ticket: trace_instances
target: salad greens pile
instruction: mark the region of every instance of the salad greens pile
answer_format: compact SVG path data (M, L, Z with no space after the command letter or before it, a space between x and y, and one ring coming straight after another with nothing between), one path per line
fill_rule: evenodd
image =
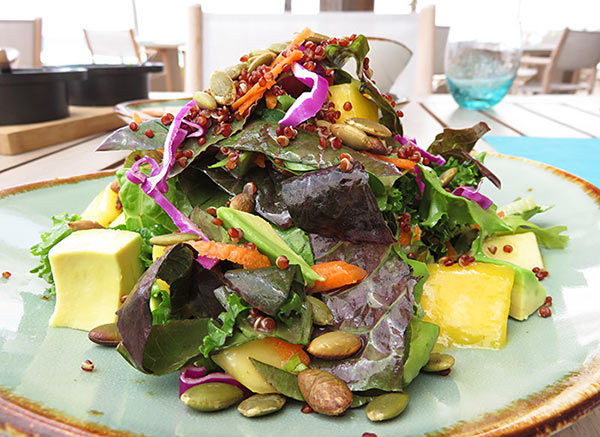
M215 354L260 338L272 337L305 347L317 335L337 329L360 337L361 349L345 359L313 358L308 367L325 370L341 379L354 394L357 405L368 393L402 391L427 362L439 328L423 321L424 313L419 304L428 263L469 253L486 262L481 241L492 234L534 232L540 244L553 249L566 246L565 227L542 229L528 220L546 209L520 200L501 214L495 204L478 190L484 178L500 188L500 180L484 165L485 153L470 155L476 143L489 129L484 122L463 130L445 129L426 150L405 135L391 98L378 91L368 64L368 40L361 35L343 38L321 38L317 34L272 55L273 63L254 66L252 55L230 78L236 99L223 102L221 91L212 88L201 93L177 114L121 128L104 140L99 150L132 150L123 168L117 172L124 222L116 228L136 232L145 240L141 257L146 269L118 312L118 328L122 339L117 350L136 370L157 375L174 372L192 363L210 370L220 370L212 360ZM351 137L338 138L331 133L342 109L336 103L335 87L357 88L360 100L347 101L361 124L361 106L374 107L379 120L369 120L390 135L364 135L371 147L354 144ZM317 326L306 294L323 279L311 266L337 260L364 269L365 277L313 296L324 302L334 319L331 326ZM300 399L294 372L307 367L295 354L282 370L253 359L258 372L282 393ZM71 232L66 223L79 217L66 215L53 218L55 226L31 252L41 257L41 265L32 271L53 284L47 255L50 248ZM208 256L208 247L246 250L252 257L262 253L272 265L259 268L242 268L243 262L230 256ZM152 237L182 232L196 234L197 240L171 245L157 260L152 260ZM357 62L355 76L342 69L351 57ZM296 59L277 76L271 72L289 58Z

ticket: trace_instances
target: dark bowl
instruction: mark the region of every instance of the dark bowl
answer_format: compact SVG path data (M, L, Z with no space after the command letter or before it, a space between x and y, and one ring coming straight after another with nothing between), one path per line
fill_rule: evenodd
M13 69L11 73L0 73L0 125L22 124L60 119L69 116L68 103L67 81L73 83L84 80L87 76L87 70L83 68L57 67L46 67L33 69Z
M71 67L84 68L88 70L87 80L81 81L70 81L68 85L69 95L69 101L71 105L92 106L111 106L124 101L148 98L149 86L149 73L163 71L163 63L150 63L143 65L102 65L98 64L82 65L75 65Z

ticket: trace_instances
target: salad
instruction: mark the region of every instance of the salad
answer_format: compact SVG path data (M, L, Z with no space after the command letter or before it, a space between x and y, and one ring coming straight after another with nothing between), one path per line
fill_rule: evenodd
M484 163L486 153L471 154L476 143L490 128L483 122L466 129L444 129L426 149L405 133L393 97L379 92L369 66L368 41L362 34L333 39L304 29L291 40L243 55L239 63L211 75L209 88L200 92L178 112L147 121L138 120L108 136L98 150L132 150L122 169L81 215L53 216L54 226L31 251L42 261L33 271L49 282L57 303L50 325L88 330L91 341L112 346L137 371L157 375L180 372L180 398L189 407L207 412L236 406L244 416L253 417L278 412L289 398L306 403L302 410L334 416L365 405L367 417L373 421L391 420L406 408L409 396L402 390L423 371L448 375L455 361L446 349L457 347L501 348L506 342L508 316L521 321L536 313L543 317L551 316L551 302L541 282L547 275L539 249L566 247L565 226L541 228L529 220L548 209L526 196L500 208L479 191L485 178L499 189L502 183ZM354 75L343 69L352 57L357 62Z

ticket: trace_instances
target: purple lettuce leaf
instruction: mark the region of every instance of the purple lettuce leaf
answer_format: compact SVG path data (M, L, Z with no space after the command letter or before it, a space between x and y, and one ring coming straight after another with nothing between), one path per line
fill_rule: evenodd
M345 172L336 166L310 172L282 181L281 197L287 207L294 224L305 231L356 243L362 242L386 244L392 244L395 240L378 207L376 199L369 185L369 175L360 162L355 162L351 171Z
M336 329L353 333L361 337L364 346L353 357L343 360L330 360L316 359L312 361L311 366L328 371L345 381L353 392L374 389L379 389L387 391L401 391L403 386L403 368L406 350L405 345L406 330L413 315L414 289L418 281L412 274L410 268L390 249L387 255L375 271L359 284L336 294L322 297L333 314Z
M154 262L138 280L125 302L117 312L118 319L117 326L122 340L117 349L134 367L145 373L162 373L161 368L167 367L168 356L163 356L160 361L157 356L159 351L148 350L150 339L155 346L169 341L160 336L170 336L171 324L180 326L183 317L195 316L202 319L216 317L223 309L212 291L222 283L216 274L205 269L195 261L197 253L190 245L178 244L167 250L163 256ZM170 285L171 309L171 320L162 325L153 325L152 316L149 304L152 286L157 279L161 279ZM182 365L189 359L199 354L196 347L195 355L189 356L182 362L181 352L171 350L173 360ZM160 369L149 367L147 355L152 352L152 362L162 361Z
M489 126L484 122L480 122L472 127L463 129L456 129L444 128L443 132L437 135L432 143L427 150L430 154L440 155L447 160L450 156L454 156L459 162L463 162L465 158L461 151L470 153L479 139L490 130Z

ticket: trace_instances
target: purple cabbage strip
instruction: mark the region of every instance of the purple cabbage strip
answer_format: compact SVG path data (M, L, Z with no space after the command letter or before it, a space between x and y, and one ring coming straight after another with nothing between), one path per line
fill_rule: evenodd
M192 100L180 110L172 123L165 142L163 161L160 167L155 160L147 156L135 162L131 169L127 172L126 176L129 181L140 186L143 192L157 202L162 209L166 212L180 231L184 233L193 233L199 235L205 241L210 241L194 223L186 216L182 213L163 195L169 191L166 182L168 173L174 162L174 154L178 147L183 141L188 133L184 130L179 128L184 117L195 102ZM220 261L218 259L202 256L197 259L204 268L211 269ZM139 171L142 164L149 164L151 167L151 172L149 177Z
M308 119L316 115L321 108L327 97L329 85L327 80L318 74L308 70L298 63L293 63L292 67L292 71L295 77L303 84L311 87L311 90L300 95L287 111L283 118L279 122L280 125L294 127Z
M416 145L416 139L412 138L404 137L398 135L394 138L403 146L410 143L412 145L418 150L423 158L427 158L430 162L435 164L441 166L446 164L446 160L440 155L434 155L421 148Z
M477 187L477 188L466 186L460 186L453 190L451 194L461 197L465 198L478 204L482 209L486 210L492 205L493 201L479 192L481 185L481 180Z
M180 375L180 387L179 392L180 396L189 389L197 385L208 383L224 383L239 387L244 393L247 396L252 394L246 387L230 375L224 372L217 372L206 375L202 375L202 368L206 372L205 367L196 367L195 369L191 368L185 368Z

